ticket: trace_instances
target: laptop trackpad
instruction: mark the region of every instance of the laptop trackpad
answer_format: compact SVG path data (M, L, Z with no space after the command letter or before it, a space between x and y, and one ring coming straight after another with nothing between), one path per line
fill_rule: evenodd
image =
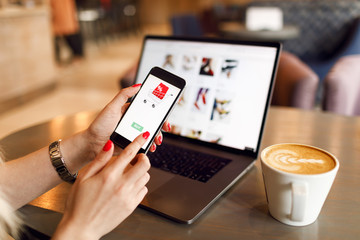
M149 192L150 193L154 191L170 180L175 177L175 175L156 168L151 168L149 172L150 176L150 180L147 185Z

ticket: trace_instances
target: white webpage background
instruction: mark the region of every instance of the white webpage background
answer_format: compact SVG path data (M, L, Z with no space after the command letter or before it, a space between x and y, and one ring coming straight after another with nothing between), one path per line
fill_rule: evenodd
M138 93L134 100L119 124L115 131L132 142L140 133L145 132L149 130L150 136L144 146L147 146L173 102L180 91L180 89L158 78L153 75L149 75L147 81L142 85L141 89ZM152 94L153 90L161 83L169 87L165 97L161 100ZM132 127L133 122L143 127L143 131L140 131ZM152 107L152 104L155 104L155 107ZM143 100L147 100L146 104Z
M190 129L201 131L199 139L211 142L218 136L222 138L219 144L238 149L252 148L256 151L262 121L276 56L276 48L270 47L249 46L209 43L191 43L184 41L148 40L144 47L142 59L137 78L137 82L141 82L152 67L157 66L162 67L187 80L187 85L183 95L185 100L182 105L177 105L169 118L171 124L177 126L181 129L180 135L189 136ZM208 90L206 98L208 102L214 102L215 97L220 94L231 99L230 113L226 121L210 121L212 109L211 104L200 114L194 111L193 105L199 88L207 88ZM235 60L239 63L229 80L221 74L221 65L227 59ZM213 76L207 76L199 74L203 58L211 58L213 62ZM184 56L194 56L193 69L185 71L183 66ZM173 58L173 67L163 66L165 56L170 54Z

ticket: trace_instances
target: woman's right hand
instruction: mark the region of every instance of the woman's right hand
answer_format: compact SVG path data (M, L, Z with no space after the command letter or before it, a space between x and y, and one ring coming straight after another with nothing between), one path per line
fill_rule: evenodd
M53 239L98 239L112 230L128 217L143 199L147 192L146 184L150 177L147 172L151 166L146 154L136 154L146 141L149 134L145 133L140 135L120 153L120 155L112 158L114 149L113 143L109 140L95 159L80 172L77 179L72 188L69 195L64 215L54 235Z

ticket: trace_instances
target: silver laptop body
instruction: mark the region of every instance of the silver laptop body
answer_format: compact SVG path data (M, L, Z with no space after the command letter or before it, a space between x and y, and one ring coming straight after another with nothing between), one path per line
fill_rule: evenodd
M252 167L258 155L262 134L269 105L281 46L277 43L251 42L217 39L155 36L146 36L144 42L135 83L141 83L150 69L155 66L159 66L184 78L187 82L187 86L182 97L170 116L169 120L172 125L172 131L164 134L164 143L156 151L156 156L150 153L148 155L153 165L150 170L150 180L147 186L150 191L141 203L142 207L178 222L191 224L214 202ZM198 167L204 158L218 158L225 159L226 164L212 174L202 174L205 167L195 173L191 170L179 170L178 166L170 168L180 162L190 159L187 149L191 152L192 164ZM171 164L165 162L172 159ZM153 164L155 158L158 162Z

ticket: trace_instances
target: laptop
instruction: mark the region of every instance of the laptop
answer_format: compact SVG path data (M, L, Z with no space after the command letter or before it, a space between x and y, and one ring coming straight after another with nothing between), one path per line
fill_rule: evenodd
M280 49L280 43L251 42L217 39L156 36L146 36L144 42L135 82L142 83L150 69L156 65L182 77L187 81L187 85L182 96L168 119L172 126L171 132L165 133L162 145L153 153L147 153L152 166L149 172L151 177L147 185L149 192L139 206L178 222L191 224L253 166L258 154L277 67Z

